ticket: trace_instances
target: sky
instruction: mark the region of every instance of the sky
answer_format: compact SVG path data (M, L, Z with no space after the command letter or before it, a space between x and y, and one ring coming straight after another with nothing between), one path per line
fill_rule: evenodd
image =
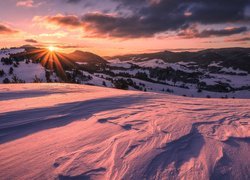
M180 51L181 50L192 50L212 48L235 47L250 47L250 0L143 0L0 0L0 47L11 47L25 45L27 44L40 47L54 46L60 51L70 52L77 49L85 51L89 51L104 56L109 56L125 54L141 53L168 50Z

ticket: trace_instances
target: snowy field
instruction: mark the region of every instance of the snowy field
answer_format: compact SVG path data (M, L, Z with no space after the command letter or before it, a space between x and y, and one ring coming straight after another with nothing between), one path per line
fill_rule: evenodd
M131 179L196 179L200 180L209 179L250 179L250 99L208 99L192 98L149 92L129 91L83 85L61 84L12 84L10 85L0 85L0 179Z

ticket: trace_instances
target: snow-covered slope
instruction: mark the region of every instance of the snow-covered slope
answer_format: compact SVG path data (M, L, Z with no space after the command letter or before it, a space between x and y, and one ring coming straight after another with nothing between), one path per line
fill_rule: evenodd
M5 58L9 57L10 54L15 54L20 53L25 51L25 49L21 48L16 48L14 49L1 49L0 52L0 59L4 57Z
M19 64L17 68L16 68L12 65L1 65L0 63L0 69L2 69L5 73L5 75L1 77L0 78L0 82L3 82L4 79L7 78L10 80L12 80L13 76L17 76L20 79L26 82L33 82L34 78L36 77L44 81L46 80L45 74L45 70L43 66L39 63L31 63L27 64L24 62L19 62ZM13 74L9 74L9 71L12 66L13 70Z
M0 175L1 179L203 179L250 179L250 115L250 100L236 99L209 99L189 98L149 92L145 93L137 91L125 91L108 88L81 85L63 84L13 84L9 85L0 85Z
M25 52L25 49L21 48L14 48L12 49L8 49L0 50L0 61L1 59L0 66L0 83L5 83L6 79L11 83L31 83L35 81L43 82L47 82L46 75L46 71L50 72L50 79L52 82L56 81L58 83L59 79L55 73L45 69L42 65L41 63L36 62L36 63L29 59L19 60L12 59L10 56L19 53ZM3 59L5 58L9 59L6 61Z

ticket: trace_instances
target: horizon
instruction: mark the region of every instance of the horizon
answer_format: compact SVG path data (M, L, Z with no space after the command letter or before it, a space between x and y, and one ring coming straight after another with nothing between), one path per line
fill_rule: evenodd
M122 54L116 54L109 56L108 55L104 56L97 54L95 55L98 55L104 58L109 58L114 57L135 55L146 54L150 54L164 52L182 53L183 52L199 52L209 50L228 49L249 49L250 47L222 47L220 48L210 48L204 49L206 48L200 48L180 49L164 49L154 50L150 50L143 52L128 53ZM27 48L24 46L28 46L39 49L45 49L48 51L52 51L56 53L62 53L69 54L73 53L77 51L85 52L89 52L95 54L94 52L86 51L85 51L82 49L74 49L66 51L62 49L55 46L49 46L39 47L33 46L29 44L25 44L20 46L6 47L1 47L0 49L14 49ZM54 50L51 50L52 49Z
M0 43L0 48L21 46L25 44L29 44L39 47L47 47L51 46L56 47L58 51L68 53L77 50L87 51L95 53L101 56L114 56L128 54L134 54L154 52L169 50L172 51L184 49L186 50L239 47L250 48L250 30L250 3L246 0L237 1L233 0L230 1L222 0L218 2L202 1L193 0L188 3L182 0L178 1L148 0L131 1L125 0L107 0L103 1L77 0L56 0L52 2L45 0L11 0L6 2L0 1L0 8L1 12L0 19L0 36L2 40Z

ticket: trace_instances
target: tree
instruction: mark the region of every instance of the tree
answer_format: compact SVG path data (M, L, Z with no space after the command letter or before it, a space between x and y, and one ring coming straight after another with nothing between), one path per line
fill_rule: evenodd
M21 79L19 79L15 74L12 78L12 83L25 83L25 81Z
M45 74L46 80L48 83L53 81L51 79L51 77L50 79L51 73L52 72L45 70Z
M35 78L33 79L33 83L42 83L44 81L36 76L38 75L35 75Z
M6 74L5 73L3 69L1 70L0 71L0 77L2 77Z
M10 75L13 74L14 69L12 68L14 67L10 67L9 72Z
M127 90L129 86L128 85L127 81L122 78L120 79L118 79L114 80L113 85L114 83L115 88L120 89L122 89Z
M202 89L198 89L197 92L200 93L202 92Z
M7 78L6 77L3 81L4 84L9 84L10 82L11 81Z
M12 65L16 68L18 67L18 64L16 62Z

